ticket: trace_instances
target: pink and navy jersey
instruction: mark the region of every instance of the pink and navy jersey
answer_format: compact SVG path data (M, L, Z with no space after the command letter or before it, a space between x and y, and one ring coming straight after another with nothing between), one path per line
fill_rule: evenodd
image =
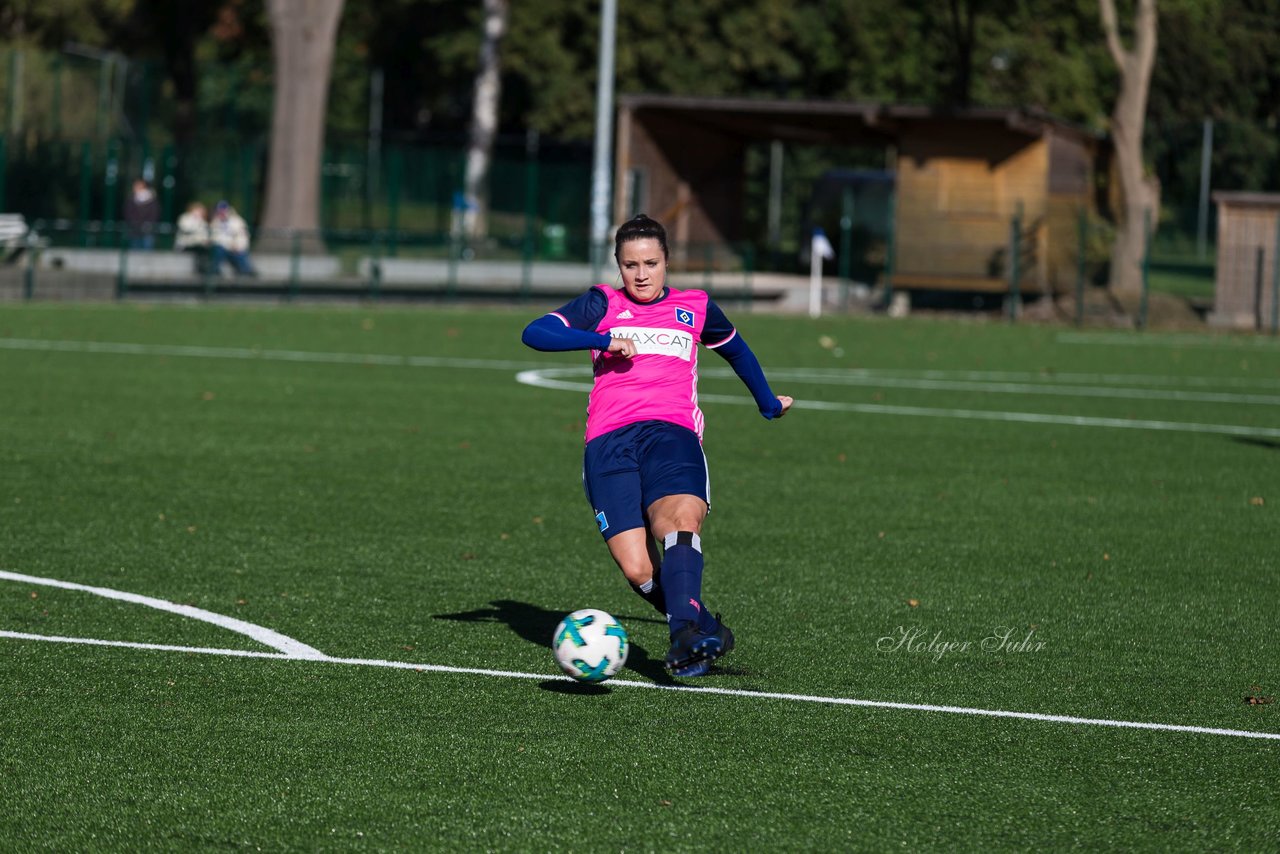
M592 351L595 380L588 406L586 441L624 426L644 420L660 420L688 428L702 439L704 423L698 400L697 344L714 348L729 342L737 332L704 291L667 288L662 296L649 303L634 302L624 290L601 284L552 314L572 328L585 329L607 335L631 337L636 343L637 355L630 359L603 351Z

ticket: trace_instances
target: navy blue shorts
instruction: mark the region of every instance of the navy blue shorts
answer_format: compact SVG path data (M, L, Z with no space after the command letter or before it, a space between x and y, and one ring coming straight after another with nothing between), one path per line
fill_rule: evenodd
M587 442L584 454L583 477L584 487L601 533L606 540L623 531L646 526L646 510L654 501L670 495L687 494L698 496L710 505L710 489L706 459L696 434L689 429L667 422L650 420L624 426Z

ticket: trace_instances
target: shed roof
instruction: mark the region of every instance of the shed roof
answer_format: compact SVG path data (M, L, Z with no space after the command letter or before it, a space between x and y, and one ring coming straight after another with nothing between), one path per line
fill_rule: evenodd
M1211 194L1213 201L1219 204L1226 204L1253 207L1280 207L1280 193L1272 193L1241 191L1217 191Z
M862 142L882 144L896 140L908 125L929 121L952 121L996 126L1033 138L1039 138L1050 130L1085 140L1096 141L1104 138L1104 134L1033 108L945 107L853 101L821 100L794 100L643 94L619 95L618 107L632 112L647 111L679 115L681 121L748 138L775 139L805 143L837 143Z

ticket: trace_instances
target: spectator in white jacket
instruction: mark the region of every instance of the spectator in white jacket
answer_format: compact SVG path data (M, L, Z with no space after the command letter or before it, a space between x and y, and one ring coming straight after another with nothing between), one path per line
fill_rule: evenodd
M204 204L198 201L192 201L178 218L176 225L174 248L180 251L186 251L207 250L210 244L209 224L207 210Z
M214 272L220 274L224 260L229 261L238 275L257 276L249 257L250 236L248 227L244 220L226 200L217 202L209 228L212 251L212 263Z
M177 220L174 239L174 249L189 254L193 257L196 272L200 274L214 273L211 267L211 250L210 225L206 206L198 201L191 201Z

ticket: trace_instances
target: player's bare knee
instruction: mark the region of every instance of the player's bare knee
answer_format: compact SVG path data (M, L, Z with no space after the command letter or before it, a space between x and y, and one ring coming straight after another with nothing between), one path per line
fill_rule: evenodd
M654 574L653 567L647 559L643 561L633 561L619 562L619 566L627 581L637 586L645 584L652 580Z
M707 511L706 504L699 500L676 500L662 499L650 507L651 523L655 535L661 539L671 532L686 531L699 534Z
M648 547L647 536L643 539L627 537L623 535L610 542L611 553L616 563L626 579L633 584L640 585L645 584L653 578L655 570Z
M686 531L699 534L701 533L701 527L705 517L705 512L700 509L678 514L673 517L673 523L670 530L679 531Z
M661 539L670 533L684 531L701 535L701 527L706 513L699 510L688 510L674 513L666 514L659 520L655 520L653 527L655 534Z

